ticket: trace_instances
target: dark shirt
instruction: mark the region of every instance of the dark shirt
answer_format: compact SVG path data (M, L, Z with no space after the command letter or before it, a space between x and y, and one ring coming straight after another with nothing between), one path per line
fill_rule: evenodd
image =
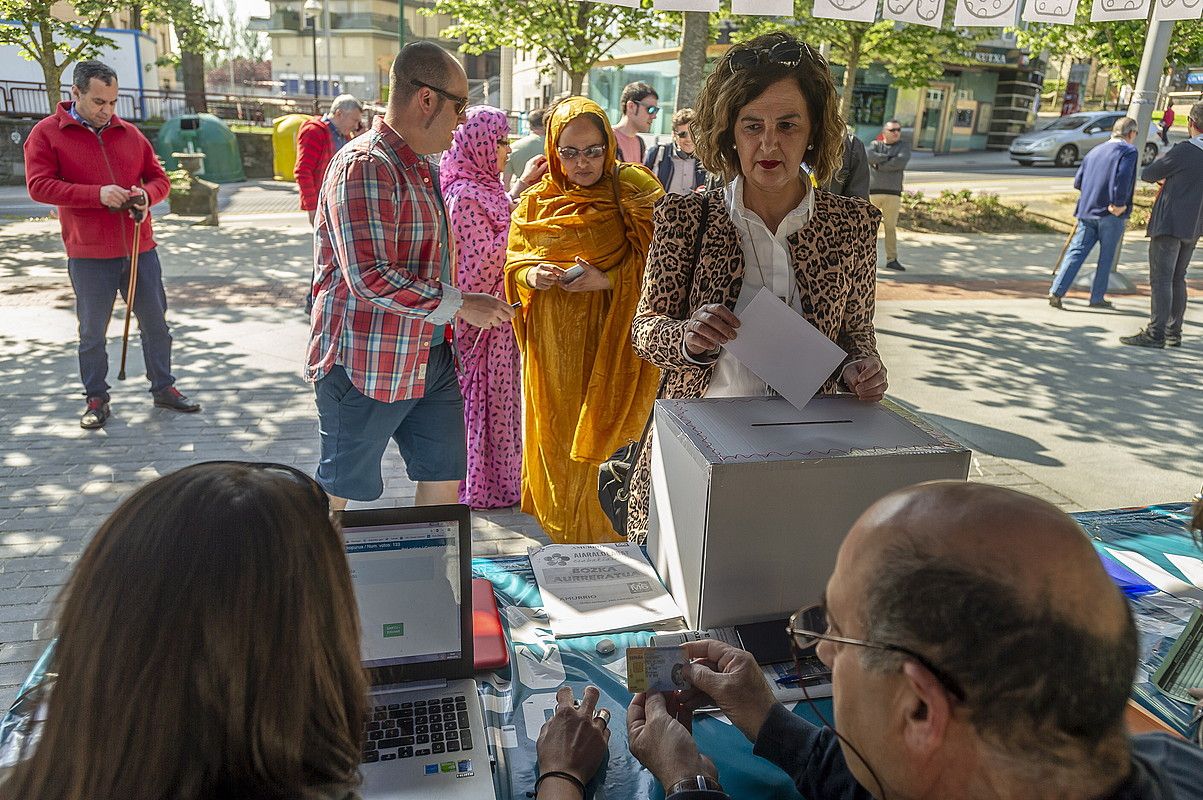
M837 738L829 728L817 726L776 705L762 728L753 752L777 765L791 776L799 792L806 798L816 800L873 800L873 795L859 784L848 769ZM1182 739L1165 734L1148 734L1131 737L1132 754L1130 774L1116 789L1097 800L1203 800L1203 751ZM692 790L671 795L665 800L729 800L725 792Z
M1137 149L1120 138L1113 138L1107 142L1096 147L1086 155L1076 174L1074 184L1081 192L1075 210L1075 217L1084 220L1096 220L1110 217L1109 205L1125 206L1127 210L1121 216L1126 218L1131 212L1136 175Z
M1152 210L1147 230L1148 236L1170 236L1184 240L1198 239L1203 233L1203 134L1193 139L1178 143L1165 155L1143 169L1141 179L1145 181L1165 181Z

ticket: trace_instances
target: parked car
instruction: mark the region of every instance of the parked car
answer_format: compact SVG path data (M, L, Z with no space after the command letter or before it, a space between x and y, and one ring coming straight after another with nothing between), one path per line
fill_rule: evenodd
M1040 163L1064 167L1074 166L1091 149L1109 140L1113 126L1124 114L1120 112L1084 112L1056 118L1042 128L1016 137L1010 145L1009 152L1011 159L1024 166ZM1149 132L1142 156L1142 166L1151 163L1160 153L1162 148L1156 125L1150 123Z

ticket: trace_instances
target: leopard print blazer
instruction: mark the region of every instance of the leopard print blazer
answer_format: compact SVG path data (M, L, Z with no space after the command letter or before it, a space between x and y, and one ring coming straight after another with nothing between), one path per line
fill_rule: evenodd
M745 266L738 231L727 210L723 189L708 192L708 220L697 265L692 263L703 206L702 195L665 195L654 208L654 234L647 259L640 302L631 328L635 353L665 371L660 398L699 398L706 394L714 365L700 366L685 360L682 350L686 324L697 307L718 302L733 310L740 293ZM788 239L805 319L849 353L847 362L878 354L873 322L876 278L876 241L881 212L863 200L816 190L811 221ZM642 544L647 534L651 446L650 431L632 474L628 504L628 540ZM822 386L822 393L836 392L839 370Z

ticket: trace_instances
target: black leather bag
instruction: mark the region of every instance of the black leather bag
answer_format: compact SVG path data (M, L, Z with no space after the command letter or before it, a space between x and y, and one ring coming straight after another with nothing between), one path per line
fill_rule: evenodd
M620 448L599 467L598 490L599 504L618 535L627 536L627 515L630 486L634 468L653 421L654 413L648 419L639 440L629 442ZM701 223L695 240L692 265L695 269L699 262L704 235L709 223L709 194L703 194ZM667 379L667 373L662 376L657 393L657 397L663 394Z

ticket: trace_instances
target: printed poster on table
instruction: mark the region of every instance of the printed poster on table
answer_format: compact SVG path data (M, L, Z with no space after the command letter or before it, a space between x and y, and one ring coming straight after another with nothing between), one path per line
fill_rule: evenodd
M1018 21L1020 0L957 0L954 25L958 27L999 27L1014 26Z
M1072 25L1075 21L1078 0L1026 0L1022 15L1023 21L1034 22Z
M1153 21L1189 20L1199 19L1203 14L1203 0L1153 0L1154 6Z
M883 0L882 11L882 18L939 28L943 19L946 0Z
M812 13L814 17L863 22L875 22L877 14L877 0L814 0Z
M720 0L653 0L653 8L658 11L679 12L718 12L720 8Z
M793 0L732 0L732 13L742 15L779 16L792 17L794 12Z
M1152 0L1092 0L1091 22L1104 22L1130 20L1144 20L1148 18L1150 7Z

